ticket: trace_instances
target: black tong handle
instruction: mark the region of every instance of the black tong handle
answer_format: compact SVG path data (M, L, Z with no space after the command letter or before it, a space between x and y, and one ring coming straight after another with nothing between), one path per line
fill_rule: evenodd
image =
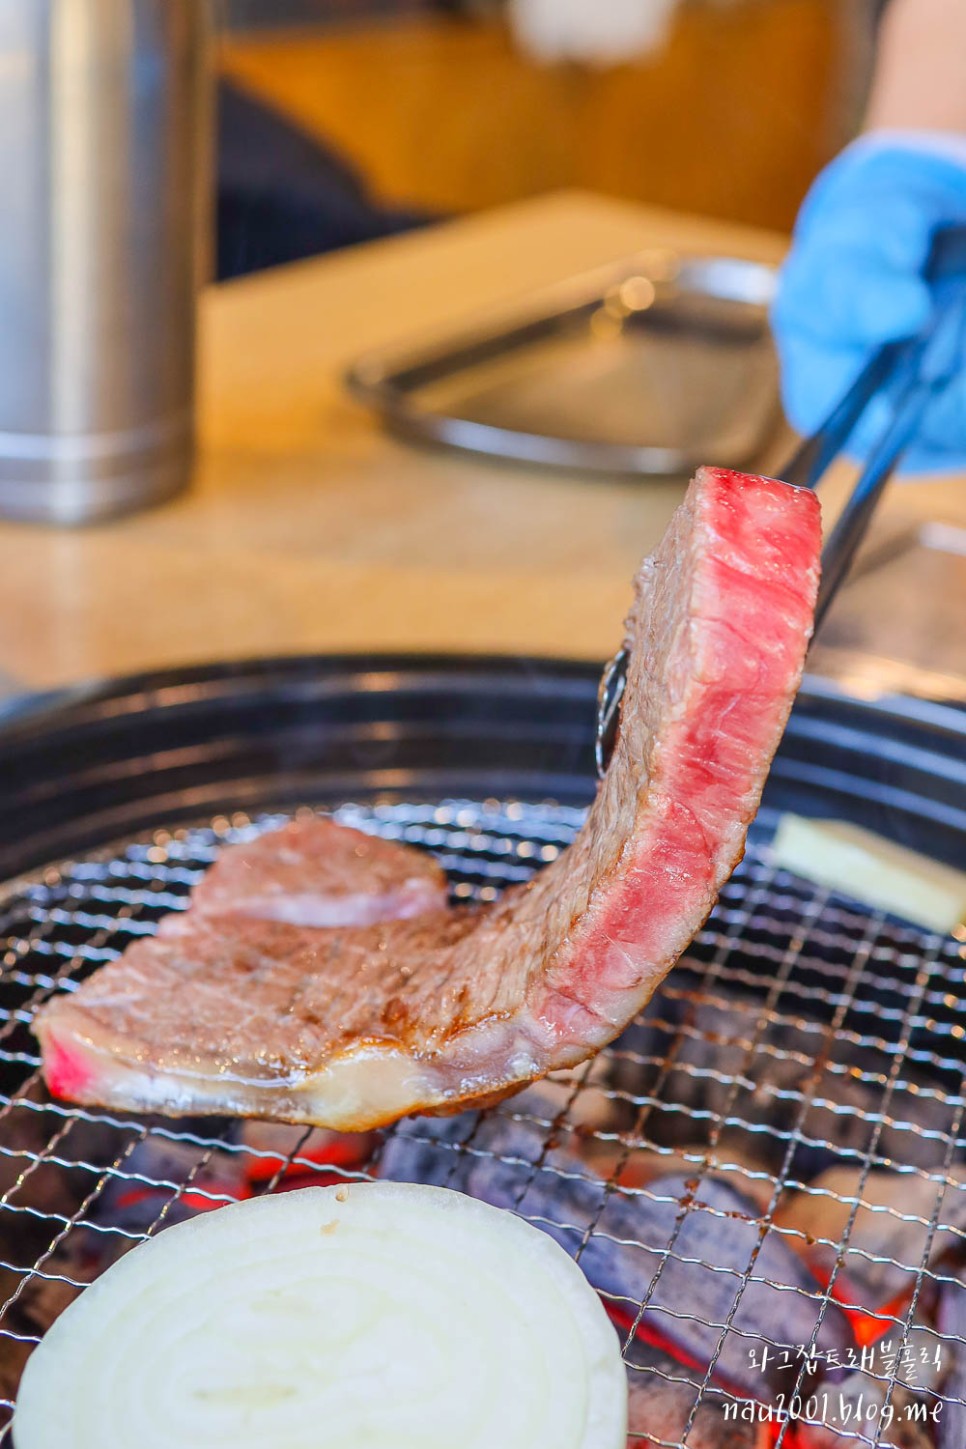
M820 625L850 566L885 487L907 447L914 439L926 407L932 397L949 379L956 362L953 352L932 346L966 302L966 226L944 228L935 234L924 274L936 298L935 312L920 336L886 344L871 357L850 389L815 433L803 441L779 475L789 483L814 489L847 442L871 401L885 389L894 387L892 414L885 431L872 450L822 552L822 575L816 607L816 628ZM595 751L598 776L603 777L616 739L629 653L623 648L605 666L598 693Z

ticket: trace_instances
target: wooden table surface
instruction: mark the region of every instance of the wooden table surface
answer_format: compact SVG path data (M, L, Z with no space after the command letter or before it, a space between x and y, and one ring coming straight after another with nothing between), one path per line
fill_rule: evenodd
M635 565L658 537L681 493L681 484L583 480L408 446L387 436L340 385L344 366L363 350L443 327L529 290L648 245L733 249L768 260L781 255L778 237L574 193L563 193L211 289L203 304L199 466L192 491L164 507L112 523L74 531L0 523L0 685L7 694L149 668L276 653L369 649L509 651L603 658L616 643ZM896 518L915 501L950 518L959 484L897 490Z

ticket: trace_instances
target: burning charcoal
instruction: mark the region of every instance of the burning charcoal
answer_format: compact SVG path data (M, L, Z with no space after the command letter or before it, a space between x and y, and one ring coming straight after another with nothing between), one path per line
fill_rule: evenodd
M379 1140L375 1133L342 1133L324 1129L309 1129L253 1119L239 1124L239 1140L247 1150L244 1155L244 1176L249 1188L258 1192L281 1190L306 1186L319 1186L342 1180L344 1174L364 1171Z
M671 1357L637 1340L628 1351L628 1449L647 1449L650 1445L676 1443L682 1440L693 1406L698 1398L703 1375L688 1369ZM722 1400L706 1396L699 1405L686 1440L688 1449L765 1449L771 1440L766 1426L726 1418Z
M935 1173L943 1162L947 1145L946 1139L956 1131L956 1103L937 1092L934 1085L907 1074L905 1088L895 1091L888 1107L889 1120L885 1122L877 1147L878 1155L889 1161ZM963 1165L966 1143L960 1126L954 1145L952 1159L958 1165ZM875 1107L876 1112L882 1112L882 1104L880 1100Z
M242 1163L238 1154L204 1148L196 1142L180 1141L168 1136L149 1133L122 1162L116 1175L112 1176L92 1208L90 1219L102 1226L117 1228L129 1233L146 1233L161 1219L159 1226L166 1227L221 1205L225 1200L241 1198L245 1187Z
M723 1182L671 1176L657 1180L647 1193L606 1190L604 1182L573 1153L545 1145L545 1132L505 1114L465 1114L439 1122L420 1120L402 1126L385 1146L380 1171L384 1178L451 1186L492 1204L520 1211L577 1257L590 1283L633 1313L647 1297L646 1323L696 1362L708 1364L721 1339L721 1326L730 1318L737 1332L727 1334L718 1360L722 1377L754 1394L768 1385L754 1359L766 1339L790 1348L810 1340L818 1318L817 1284L781 1236L760 1226L754 1204ZM843 1354L853 1339L846 1318L834 1304L828 1305L818 1336L818 1349ZM673 1255L663 1256L674 1235ZM754 1251L758 1258L746 1279Z
M619 1039L614 1056L614 1085L647 1110L647 1131L657 1143L678 1148L714 1134L719 1144L747 1148L749 1132L740 1122L755 1123L754 1150L773 1173L782 1169L793 1130L797 1127L789 1173L805 1183L847 1157L864 1157L871 1149L882 1106L881 1091L850 1074L850 1067L888 1075L889 1054L869 1052L852 1062L839 1042L834 1061L822 1064L827 1048L827 1026L816 1021L761 1022L762 1002L750 997L715 995L706 1000L678 998L668 989L652 1007L654 1019L635 1024ZM882 1157L930 1172L942 1158L943 1144L936 1137L954 1126L955 1110L930 1084L920 1083L906 1070L909 1091L895 1092L888 1119L880 1127L875 1151ZM663 1069L658 1105L648 1104Z
M8 1291L20 1290L2 1320L7 1333L40 1338L69 1303L91 1282L140 1240L142 1235L155 1226L166 1227L219 1204L224 1196L240 1196L243 1185L241 1163L236 1155L218 1150L211 1152L197 1143L149 1133L122 1160L86 1213L94 1227L75 1226L41 1265L42 1276L12 1277ZM13 1398L31 1345L5 1336L0 1339L0 1395ZM123 1149L125 1136L114 1129L101 1145L111 1164ZM68 1202L72 1211L80 1206L82 1196ZM87 1173L86 1192L94 1186L95 1179ZM44 1225L47 1242L51 1239L52 1224ZM178 1197L172 1185L188 1185ZM90 1139L86 1146L97 1147L97 1139Z
M932 1295L927 1290L921 1294L917 1309L911 1323L905 1328L906 1306L897 1313L901 1326L893 1325L873 1344L877 1374L888 1376L895 1376L903 1390L912 1395L933 1395L930 1402L934 1402L944 1370L943 1356L933 1323L933 1311ZM928 1302L930 1306L928 1314L923 1305Z
M113 1125L94 1120L66 1119L62 1111L50 1106L44 1087L33 1083L0 1115L0 1196L18 1207L30 1209L33 1214L61 1214L69 1217L96 1183L96 1170L109 1165L128 1138ZM72 1164L88 1163L94 1172Z
M823 1049L824 1031L818 1024L804 1024L799 1028L760 1024L761 1003L753 999L716 997L704 1002L674 1002L671 996L658 1004L664 1023L679 1028L663 1045L668 1061L659 1097L665 1105L649 1112L647 1130L660 1144L677 1147L714 1134L723 1146L737 1136L743 1151L749 1151L748 1130L727 1120L735 1118L755 1123L754 1152L773 1173L781 1168L788 1149L787 1139L799 1111L798 1095L807 1087L809 1099L828 1095L835 1104L859 1109L836 1116L812 1101L808 1107L796 1148L796 1171L805 1178L836 1160L836 1148L865 1151L872 1129L861 1113L874 1104L863 1094L857 1101L850 1078L838 1079L829 1095L821 1090L822 1083L811 1081L812 1063ZM619 1080L622 1089L633 1094L632 1059L622 1058ZM822 1143L817 1156L808 1139Z
M653 1095L661 1071L673 1048L685 1008L683 1002L665 997L662 993L653 1001L648 1014L632 1022L608 1050L613 1086L629 1098L645 1099ZM628 1127L633 1122L637 1109L631 1101L626 1106Z
M669 1175L710 1178L728 1185L754 1203L757 1212L768 1211L776 1192L776 1180L765 1171L760 1162L733 1148L730 1143L712 1152L699 1144L684 1145L679 1152L651 1150L645 1147L629 1147L608 1142L594 1149L593 1144L581 1144L581 1155L603 1179L631 1188L646 1187L657 1179Z
M46 1250L65 1219L74 1212L96 1183L96 1174L66 1165L74 1155L89 1155L95 1165L101 1156L111 1161L116 1151L117 1131L81 1121L68 1124L61 1113L46 1110L46 1096L42 1088L31 1085L5 1109L0 1120L0 1194L4 1200L0 1216L0 1258L12 1267L0 1271L0 1302L11 1304L2 1317L4 1332L0 1337L0 1397L13 1398L32 1343L21 1340L39 1336L79 1290L57 1280L58 1273L84 1282L80 1244L60 1251L43 1265L50 1277L27 1276L27 1268ZM50 1160L48 1153L64 1161Z
M92 1281L116 1259L127 1245L113 1235L99 1233L91 1229L73 1228L63 1243L41 1264L41 1275L31 1274L25 1281L19 1276L10 1284L10 1292L17 1294L3 1316L4 1335L0 1336L0 1395L10 1399L15 1398L21 1375L35 1338L41 1338L60 1314L81 1292L83 1286Z
M861 1189L861 1202L850 1232L839 1287L844 1280L857 1303L876 1308L912 1287L926 1249L930 1223L936 1215L940 1192L939 1226L933 1236L927 1267L949 1249L963 1246L966 1234L966 1172L958 1168L955 1179L944 1188L939 1180L909 1173L870 1171L863 1182L860 1169L843 1166L829 1169L804 1190L790 1195L776 1212L775 1222L803 1234L803 1239L789 1238L820 1277L827 1277L833 1269L851 1212Z
M553 1108L551 1120L565 1111L569 1122L589 1132L617 1131L620 1121L619 1105L610 1091L610 1064L605 1053L595 1058L589 1067L582 1065L572 1070L557 1072L539 1083L539 1091L548 1106Z
M942 1342L943 1375L940 1386L945 1399L939 1420L937 1435L937 1449L961 1449L966 1443L966 1283L951 1282L941 1285L937 1315L937 1328L947 1341Z

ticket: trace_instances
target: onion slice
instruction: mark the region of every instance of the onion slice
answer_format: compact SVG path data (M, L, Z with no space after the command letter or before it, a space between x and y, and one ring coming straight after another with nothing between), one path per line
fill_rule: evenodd
M617 1335L578 1267L554 1241L517 1217L448 1189L393 1183L367 1183L295 1191L231 1205L172 1227L124 1256L63 1313L27 1363L14 1418L15 1449L249 1449L341 1449L359 1445L379 1449L625 1449L627 1388Z

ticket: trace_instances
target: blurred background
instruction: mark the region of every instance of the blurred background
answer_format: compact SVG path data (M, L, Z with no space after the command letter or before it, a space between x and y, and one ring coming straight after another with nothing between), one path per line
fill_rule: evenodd
M612 650L634 568L660 536L693 468L702 461L780 473L793 443L783 418L767 307L799 207L814 178L860 129L882 32L880 0L2 0L0 25L0 525L0 698L127 671L271 654L360 649L507 651L604 659ZM962 687L948 603L963 590L962 490L957 478L892 489L868 555L882 564L858 574L812 660L856 680L859 656L902 665L888 680L946 697ZM918 602L883 639L881 621L897 595ZM521 344L520 312L540 304L546 326ZM469 362L464 342L473 329L488 340Z
M236 101L249 96L284 118L353 172L374 213L353 219L360 233L429 216L473 211L564 187L585 187L610 195L767 227L789 229L811 179L856 129L868 81L877 8L876 0L656 0L641 22L640 7L600 6L558 0L222 0L218 12L220 74L233 90L221 130L224 148L243 127ZM257 263L260 239L222 236L220 267L224 275ZM338 216L317 219L319 245L350 238L354 226L343 194L342 233ZM330 178L334 212L350 177ZM243 218L228 206L222 227L243 228Z

